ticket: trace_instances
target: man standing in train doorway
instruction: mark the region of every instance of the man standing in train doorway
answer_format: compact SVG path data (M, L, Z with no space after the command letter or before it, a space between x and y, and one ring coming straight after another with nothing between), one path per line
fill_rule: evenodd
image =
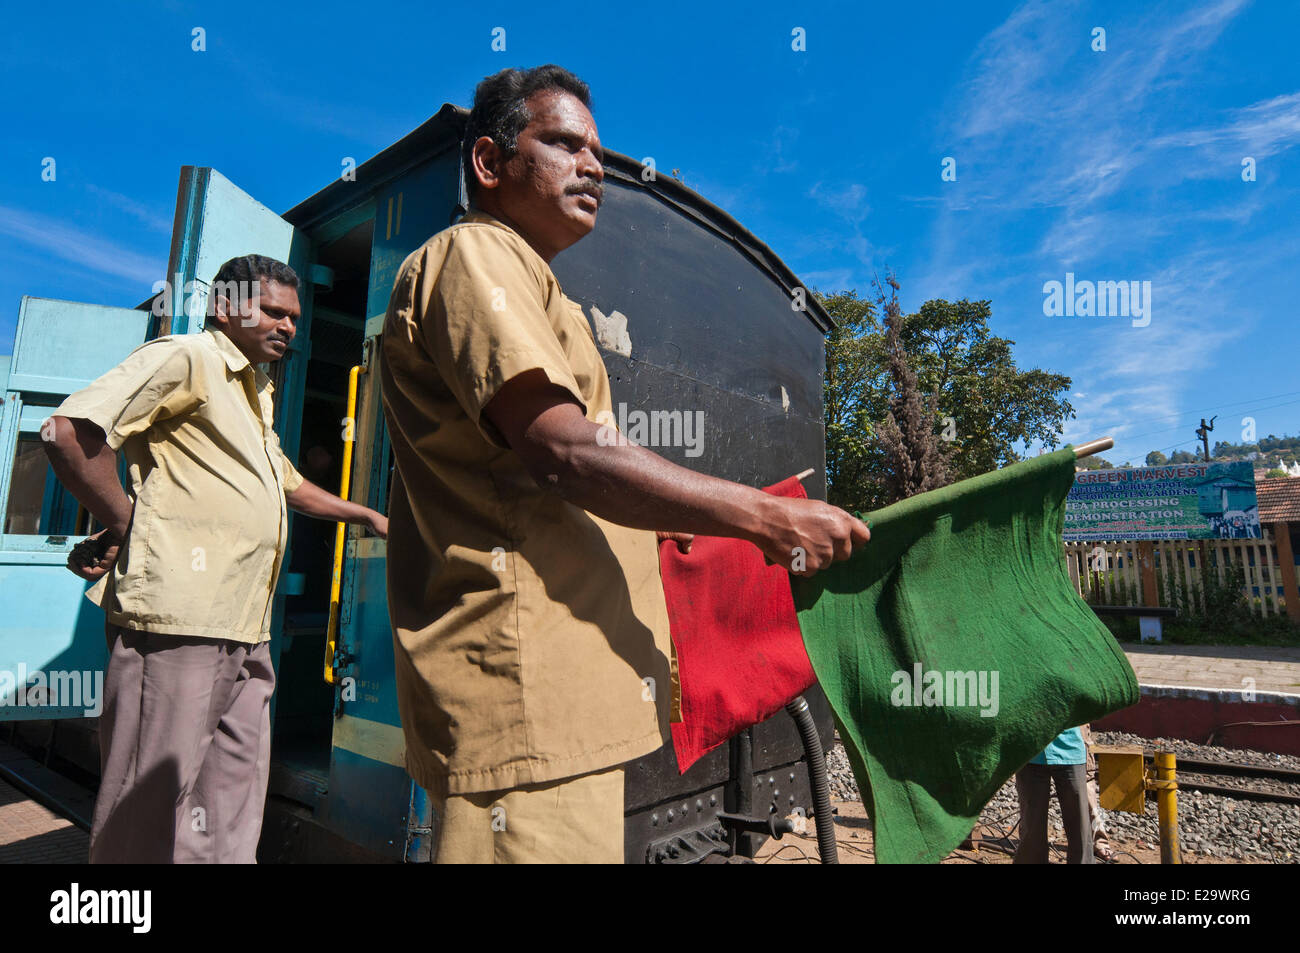
M870 537L864 523L822 502L783 498L677 467L645 448L614 439L597 422L612 419L609 380L582 309L563 294L548 262L592 231L603 196L602 152L585 83L557 65L499 72L479 83L462 147L471 212L408 256L397 276L385 321L381 367L383 400L396 462L390 508L388 589L407 770L429 792L439 817L438 860L444 862L623 862L623 763L659 749L667 740L671 649L655 531L686 546L694 533L750 539L773 561L789 566L796 548L805 552L808 574L848 555Z
M300 312L297 276L288 264L253 254L223 263L213 282L204 332L161 337L139 346L123 362L63 402L41 428L47 452L59 480L106 529L75 547L68 564L80 577L99 581L86 595L106 610L109 657L100 725L101 779L91 826L91 863L254 863L269 777L271 697L275 683L269 644L273 599L287 539L287 508L322 519L364 524L383 537L388 520L373 510L343 500L304 479L284 456L273 426L272 383L256 364L278 361L288 351ZM117 451L126 455L134 493L128 498L117 477Z

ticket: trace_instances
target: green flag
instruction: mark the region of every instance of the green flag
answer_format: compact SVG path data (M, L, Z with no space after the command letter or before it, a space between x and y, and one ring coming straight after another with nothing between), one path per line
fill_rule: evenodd
M1133 669L1109 632L1074 590L1065 570L1062 548L1064 501L1074 479L1075 453L1069 448L902 501L872 514L872 540L856 554L811 578L792 577L794 597L806 649L833 711L874 829L877 862L937 863L968 835L984 805L1008 778L1063 730L1137 703L1139 691Z

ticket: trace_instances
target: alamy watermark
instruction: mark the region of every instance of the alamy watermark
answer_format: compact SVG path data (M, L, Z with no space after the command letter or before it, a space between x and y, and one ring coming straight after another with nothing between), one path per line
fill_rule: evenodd
M1053 280L1045 282L1042 289L1044 294L1043 314L1050 317L1070 316L1131 317L1132 327L1147 327L1151 320L1151 281L1124 280L1118 281L1106 281L1076 280L1073 272L1067 272L1064 282Z
M104 673L100 671L29 671L25 663L19 662L16 671L0 670L0 708L13 707L37 707L82 709L86 717L98 717L102 711Z
M240 315L240 325L248 327L258 323L251 313L252 302L261 296L260 280L233 280L208 283L196 280L185 281L181 273L173 275L174 281L158 280L151 286L154 297L151 309L152 316L170 319L177 304L181 313L193 319L214 316L217 299L224 297L229 303L228 316Z
M631 443L644 447L684 447L686 457L699 457L703 454L704 428L704 411L660 410L646 411L638 409L629 410L625 403L619 403L617 418L612 411L600 411L595 421L600 427L597 433L597 443L601 446L624 446Z
M999 710L999 671L954 671L924 670L922 663L916 662L911 672L900 670L891 675L891 703L896 707L980 707L980 717L995 717Z
M67 890L54 890L50 896L51 906L49 916L50 923L56 925L129 925L136 934L151 932L151 918L152 894L150 889L84 889L76 882L72 882Z

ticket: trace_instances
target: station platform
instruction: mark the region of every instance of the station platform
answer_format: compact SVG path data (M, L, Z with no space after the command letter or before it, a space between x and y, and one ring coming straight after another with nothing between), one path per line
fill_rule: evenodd
M54 813L5 781L0 780L0 864L81 864L87 861L89 835L67 819Z
M1300 695L1300 647L1260 646L1234 646L1148 644L1122 646L1138 678L1139 684L1242 691L1251 689L1260 692ZM1253 679L1253 684L1242 680Z

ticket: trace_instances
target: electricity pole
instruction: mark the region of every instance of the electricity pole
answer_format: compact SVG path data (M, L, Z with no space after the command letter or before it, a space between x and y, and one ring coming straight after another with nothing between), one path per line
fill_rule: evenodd
M1208 425L1204 418L1201 418L1201 425L1195 432L1197 437L1201 439L1203 445L1204 461L1208 464L1210 461L1210 454L1208 446L1208 433L1214 429L1213 423L1217 418L1217 414L1210 419Z

